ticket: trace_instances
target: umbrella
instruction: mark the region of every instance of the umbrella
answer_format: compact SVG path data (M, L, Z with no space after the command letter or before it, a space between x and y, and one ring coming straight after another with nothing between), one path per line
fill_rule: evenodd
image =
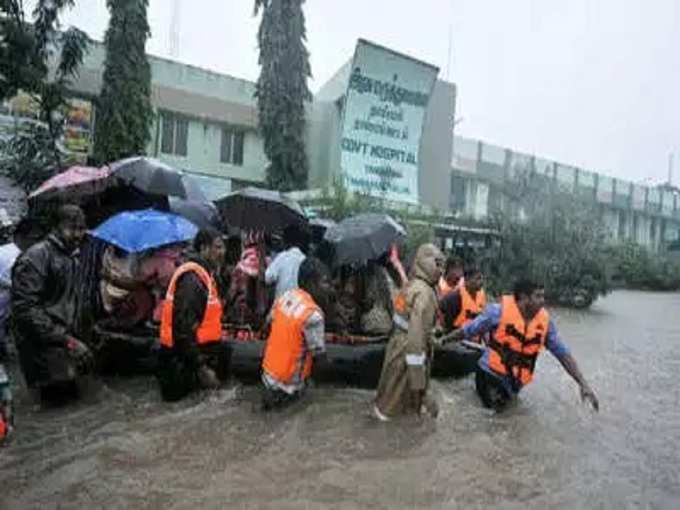
M111 175L116 177L124 183L134 187L143 192L154 195L173 196L183 199L195 201L207 201L199 186L194 180L162 162L152 158L142 157L132 157L115 162L110 165Z
M334 220L318 218L314 218L309 221L309 225L313 240L317 243L324 238L325 233L328 229L338 224Z
M111 172L106 168L98 168L82 166L73 166L67 170L52 177L44 182L35 190L29 195L28 199L36 199L47 200L55 198L60 198L68 200L73 200L99 193L111 185L111 181L108 178Z
M212 227L221 229L221 221L218 210L212 202L201 202L184 200L174 197L168 199L170 211L183 217L189 220L200 228Z
M308 221L311 228L323 230L325 231L332 227L336 226L338 224L334 220L322 218L314 218Z
M303 210L298 203L277 191L248 187L232 193L215 202L222 216L230 225L245 230L280 230L288 226L307 226L307 220Z
M135 211L127 211L117 214L100 225L92 232L93 236L112 244L128 252L138 252L170 244L187 241L193 238L198 230L196 226L185 218L174 214L162 212L150 209Z
M330 247L333 264L337 266L359 263L377 259L386 253L394 242L406 236L405 229L389 215L369 213L347 218L335 226L330 227L326 232L324 238L325 243Z

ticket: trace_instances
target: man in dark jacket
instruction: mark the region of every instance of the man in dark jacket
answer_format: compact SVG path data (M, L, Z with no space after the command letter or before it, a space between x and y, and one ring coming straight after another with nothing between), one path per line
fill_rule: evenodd
M210 310L209 301L210 290L201 276L197 271L185 269L184 264L177 271L171 282L164 306L163 319L161 325L161 347L159 358L158 378L163 399L171 401L179 400L197 387L214 388L219 385L217 374L223 372L226 355L220 340L221 330L221 315L214 326L216 330L201 341L199 331L209 331L213 327L208 316L215 312L216 308ZM205 269L210 279L209 284L215 292L214 296L219 300L218 285L215 279L225 258L225 246L219 231L209 228L200 231L194 241L194 253L188 260ZM175 285L173 293L173 280Z
M81 208L71 205L64 205L57 212L57 227L46 239L32 246L18 258L12 271L11 309L14 333L22 370L29 388L39 389L43 398L63 388L74 389L77 376L88 373L92 367L92 356L87 346L73 336L77 307L76 278L78 270L78 251L86 232L85 218Z

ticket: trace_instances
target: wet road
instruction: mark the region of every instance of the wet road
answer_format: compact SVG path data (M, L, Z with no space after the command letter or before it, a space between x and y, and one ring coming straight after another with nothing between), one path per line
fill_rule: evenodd
M524 391L518 404L499 417L479 407L472 379L434 382L434 391L443 408L437 421L378 424L367 415L371 391L316 387L306 405L267 417L252 409L257 395L255 388L235 386L210 394L199 394L182 403L169 405L160 402L153 379L109 380L99 403L39 412L22 403L17 415L18 432L12 445L0 451L0 508L352 508L359 507L382 508L680 508L680 295L618 291L585 312L554 310L558 326L601 400L599 415L580 403L576 386L548 353L541 356L535 382Z

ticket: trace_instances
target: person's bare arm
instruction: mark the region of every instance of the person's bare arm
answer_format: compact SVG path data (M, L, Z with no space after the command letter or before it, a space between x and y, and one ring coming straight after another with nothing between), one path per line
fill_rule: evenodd
M596 411L599 409L599 402L594 392L590 387L566 344L561 339L554 321L550 320L546 340L546 349L550 352L557 358L567 373L576 381L580 388L581 396L582 400L587 401L591 404Z
M595 393L585 379L574 357L570 354L566 354L558 357L558 359L565 370L579 385L582 400L590 403L595 411L599 411L599 402Z
M398 250L395 244L390 248L389 261L399 275L400 279L400 283L399 287L404 287L408 282L408 278L399 257Z

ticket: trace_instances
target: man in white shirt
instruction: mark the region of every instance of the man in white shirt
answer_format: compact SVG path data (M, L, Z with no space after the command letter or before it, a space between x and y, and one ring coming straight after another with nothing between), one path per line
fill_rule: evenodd
M306 257L302 250L304 249L307 241L305 232L300 228L292 225L284 230L283 238L286 249L277 255L267 269L265 275L265 281L267 285L275 285L275 298L277 299L289 290L294 289L298 287L298 274L300 266Z

